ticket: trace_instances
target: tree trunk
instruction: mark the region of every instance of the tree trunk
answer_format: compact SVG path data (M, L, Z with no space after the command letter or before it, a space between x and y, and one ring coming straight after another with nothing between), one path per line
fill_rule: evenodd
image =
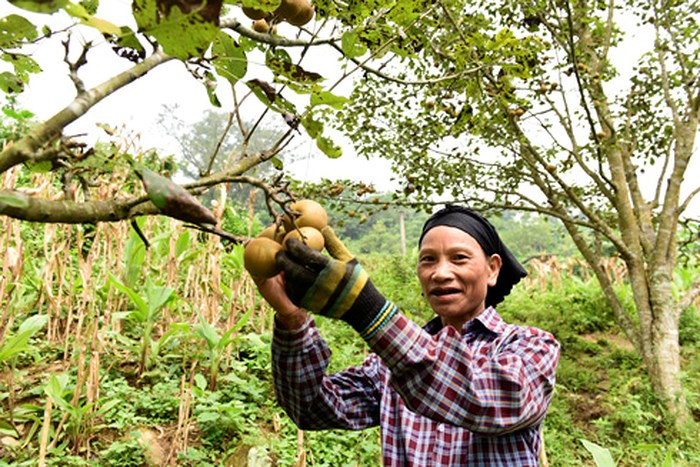
M661 397L669 414L678 428L687 423L690 417L680 377L681 371L679 333L678 334L680 313L678 309L678 305L672 294L672 275L662 271L650 271L650 294L652 309L652 319L650 333L650 353L651 361L645 361L654 392Z
M654 324L652 350L654 362L648 363L650 377L654 391L663 398L663 402L669 414L678 428L686 424L689 419L687 404L680 378L681 371L680 358L680 347L678 337L678 326L671 323L669 310L660 312L661 316L656 318Z

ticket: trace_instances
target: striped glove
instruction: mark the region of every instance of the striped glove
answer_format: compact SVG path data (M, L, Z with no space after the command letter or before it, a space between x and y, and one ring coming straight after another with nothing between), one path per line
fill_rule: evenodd
M332 228L327 227L322 230L326 248L331 256L329 257L306 246L300 241L293 239L287 240L286 249L277 254L277 263L285 274L287 294L296 305L320 315L345 321L355 328L363 337L368 337L396 312L396 307L390 302L375 288L364 269L336 236Z

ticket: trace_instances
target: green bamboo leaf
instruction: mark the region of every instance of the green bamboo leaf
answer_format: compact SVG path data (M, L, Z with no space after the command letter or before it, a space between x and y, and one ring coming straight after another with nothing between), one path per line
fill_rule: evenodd
M592 454L597 467L615 467L616 465L609 450L605 448L587 440L582 439L580 440L586 449Z
M212 326L200 315L199 318L199 323L194 325L195 332L207 342L207 345L210 351L216 348L218 343L221 338L218 333L216 329Z
M175 257L181 259L182 255L189 250L191 243L191 239L189 230L185 230L178 238L175 243L174 252Z
M0 364L11 357L28 349L28 343L33 334L43 327L47 321L47 315L35 315L22 322L22 323L15 334L5 338L0 347Z
M58 375L52 374L44 389L45 393L51 398L53 402L67 412L73 412L74 409L64 396L69 379L69 376L66 372Z
M146 296L148 304L149 316L153 316L155 314L166 304L173 298L174 289L168 287L155 285L148 279L146 286Z
M136 306L139 312L139 318L146 318L149 313L149 305L136 291L129 287L124 284L120 281L113 275L110 272L108 281L116 288L120 291L126 294Z

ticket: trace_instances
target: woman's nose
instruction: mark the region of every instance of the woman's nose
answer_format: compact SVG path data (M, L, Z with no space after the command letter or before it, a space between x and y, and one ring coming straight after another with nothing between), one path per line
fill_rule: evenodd
M443 280L450 277L451 271L450 265L448 261L440 260L435 263L435 265L432 276L433 280Z

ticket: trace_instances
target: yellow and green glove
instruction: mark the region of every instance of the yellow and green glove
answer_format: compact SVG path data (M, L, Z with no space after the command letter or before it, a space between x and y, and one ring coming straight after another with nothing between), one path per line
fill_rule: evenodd
M317 314L346 321L364 337L369 338L396 313L396 306L385 298L374 286L363 268L337 237L331 227L327 227L322 230L329 257L308 247L298 240L292 238L286 242L286 249L277 254L277 263L285 274L287 294L296 305Z

